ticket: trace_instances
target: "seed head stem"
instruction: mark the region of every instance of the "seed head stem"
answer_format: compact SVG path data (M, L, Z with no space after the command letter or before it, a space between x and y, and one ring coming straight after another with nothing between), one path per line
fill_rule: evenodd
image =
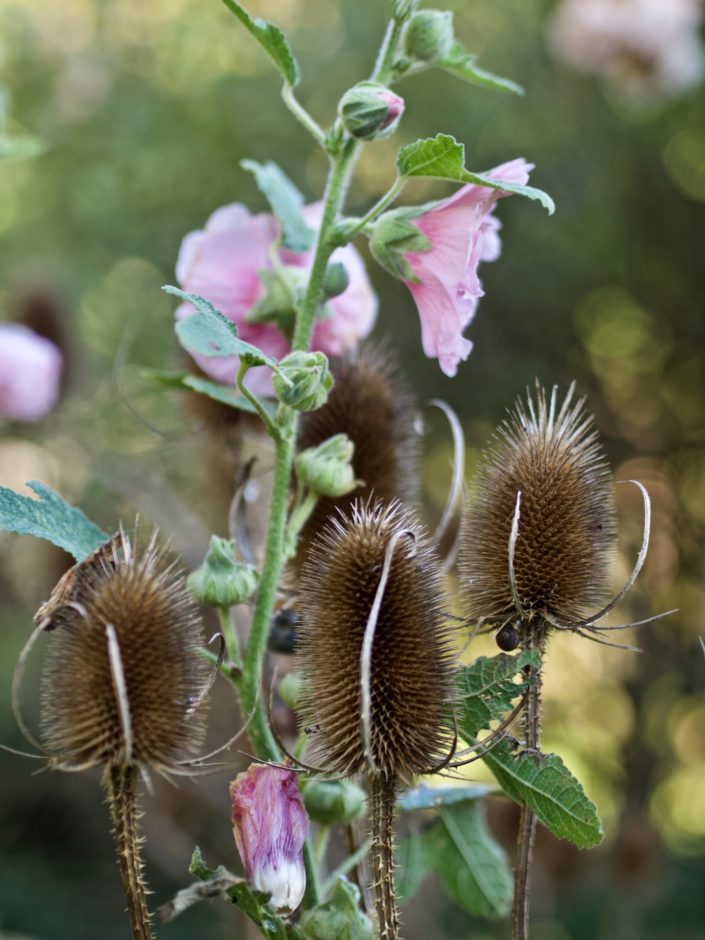
M370 778L370 798L372 810L372 826L371 863L373 880L372 885L380 940L399 940L399 925L394 884L394 814L396 787L395 777L382 774L372 774Z

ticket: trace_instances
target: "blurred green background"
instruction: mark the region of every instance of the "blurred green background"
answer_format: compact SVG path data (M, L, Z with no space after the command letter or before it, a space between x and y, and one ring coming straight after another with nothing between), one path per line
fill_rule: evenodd
M559 208L553 218L522 199L502 200L503 258L481 269L486 295L468 332L476 347L453 381L421 353L417 313L405 288L371 267L382 302L376 336L390 335L420 399L442 395L459 411L467 434L470 467L505 409L534 377L564 385L574 378L587 395L618 478L643 480L654 502L653 540L647 566L614 623L677 607L678 614L639 630L640 656L596 646L573 636L555 639L547 668L546 748L558 750L599 805L608 835L600 849L583 854L541 832L534 882L535 940L694 940L705 936L705 698L703 543L705 523L705 129L703 88L668 104L629 111L591 80L555 63L546 50L545 25L554 4L545 0L455 1L456 30L485 66L524 84L526 99L475 89L441 73L426 73L399 86L408 107L399 135L366 149L351 195L350 210L361 211L390 184L397 145L446 130L466 142L469 167L482 170L521 155L537 164L531 181L552 193ZM159 524L191 565L197 564L210 529L226 534L223 501L212 494L217 458L207 437L179 398L153 389L141 374L145 367L178 368L182 361L173 335L173 301L158 288L172 282L180 240L220 205L239 200L260 211L266 207L238 160L275 158L312 200L320 195L326 163L280 103L278 81L264 56L217 0L0 0L0 82L11 91L15 129L40 135L47 148L42 157L0 164L0 319L13 319L46 306L60 307L60 341L67 355L66 391L59 409L39 426L0 424L0 484L17 487L36 477L55 487L109 530L136 513ZM0 938L122 938L128 934L98 780L82 775L32 774L34 765L0 752ZM324 124L332 119L339 94L369 72L389 5L372 0L253 0L249 8L285 27L304 67L301 99ZM145 801L148 873L158 904L190 880L186 870L193 844L201 844L207 861L235 867L225 775L173 791L164 786ZM0 740L22 747L10 710L10 674L36 609L67 564L60 552L30 539L2 536L0 545ZM506 938L507 924L473 923L430 884L404 918L408 938ZM168 938L236 936L237 914L219 905L197 908L158 932ZM438 517L448 482L448 442L434 422L426 446L424 470L429 519ZM625 487L618 492L622 553L614 584L625 578L642 537L639 495ZM227 738L235 721L231 699L221 692L212 719L214 741ZM499 800L490 810L495 830L511 852L515 811ZM450 190L418 184L404 195L416 202ZM31 668L25 696L30 720L37 721Z

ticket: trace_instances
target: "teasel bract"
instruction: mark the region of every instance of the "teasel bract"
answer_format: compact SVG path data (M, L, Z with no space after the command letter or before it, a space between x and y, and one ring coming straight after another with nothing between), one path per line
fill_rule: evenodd
M436 770L452 747L453 650L451 633L444 611L441 567L429 540L412 515L395 503L388 505L355 502L348 516L341 512L331 519L312 547L302 573L299 651L306 689L301 720L313 728L311 756L326 771L346 776L362 772L369 776L372 835L371 859L376 909L381 937L390 940L399 936L393 880L393 822L397 780Z
M57 585L49 601L35 615L36 628L20 658L14 689L18 693L23 663L35 638L47 631L48 648L42 668L41 687L40 742L35 741L16 708L18 720L26 735L43 750L50 768L77 772L99 766L104 768L103 780L110 806L120 868L134 937L143 940L152 937L141 858L136 787L139 774L149 783L149 773L188 775L200 765L193 757L205 734L205 700L213 671L197 649L202 643L202 625L198 608L186 588L185 581L156 544L156 532L142 552L136 551L127 535L121 530L87 559L73 567Z
M506 652L518 647L538 650L538 666L526 668L532 675L523 714L526 748L537 753L540 746L541 672L540 660L550 629L571 630L600 640L595 623L613 604L593 616L588 613L605 600L610 562L615 549L616 531L612 475L583 400L575 401L573 385L559 407L556 387L549 398L537 382L535 394L520 402L499 429L482 458L464 517L460 564L461 583L471 615L482 625L497 629L497 644ZM513 918L514 940L528 937L528 893L536 818L529 808L523 805L520 823ZM645 500L648 521L648 500L642 487Z
M418 457L417 436L414 429L415 402L402 377L395 356L385 346L377 347L366 344L356 354L331 360L330 366L335 382L324 407L302 415L298 449L303 450L320 444L338 434L345 433L354 445L353 470L361 485L350 493L337 499L320 499L301 534L297 558L297 568L301 566L312 543L328 521L339 509L347 513L355 501L367 501L370 497L385 504L398 500L412 506L417 498L418 482Z

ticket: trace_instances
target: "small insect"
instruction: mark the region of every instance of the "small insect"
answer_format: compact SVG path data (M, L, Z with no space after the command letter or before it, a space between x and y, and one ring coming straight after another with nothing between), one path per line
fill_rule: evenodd
M67 624L75 612L81 613L83 609L80 600L83 589L97 571L106 571L117 566L114 554L115 536L113 536L85 559L72 566L61 578L54 587L48 600L39 607L33 618L35 625L42 626L44 630L50 631Z
M515 650L519 645L519 634L515 627L512 623L505 623L497 632L495 639L499 648L505 652L510 652Z

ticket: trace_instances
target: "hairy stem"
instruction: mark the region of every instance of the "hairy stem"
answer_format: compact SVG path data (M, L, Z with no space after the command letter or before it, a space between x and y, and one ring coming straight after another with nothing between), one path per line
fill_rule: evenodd
M373 881L372 885L380 940L399 940L399 925L394 884L394 815L396 784L395 780L380 774L370 776L370 799L372 811L371 835L372 841L370 853Z
M134 940L154 940L146 898L147 893L142 870L142 861L140 849L141 841L138 824L139 814L137 809L135 785L136 781L136 770L134 766L110 765L106 768L104 778L112 819L118 859L127 905Z
M512 940L528 940L530 916L530 894L534 841L536 832L537 820L534 811L524 804L521 809L517 845L517 856L515 870L515 887L512 917ZM542 665L540 661L537 667L527 667L533 680L529 686L523 716L525 743L526 749L537 752L540 748L541 724ZM524 649L538 649L543 652L545 633L542 623L526 624Z

